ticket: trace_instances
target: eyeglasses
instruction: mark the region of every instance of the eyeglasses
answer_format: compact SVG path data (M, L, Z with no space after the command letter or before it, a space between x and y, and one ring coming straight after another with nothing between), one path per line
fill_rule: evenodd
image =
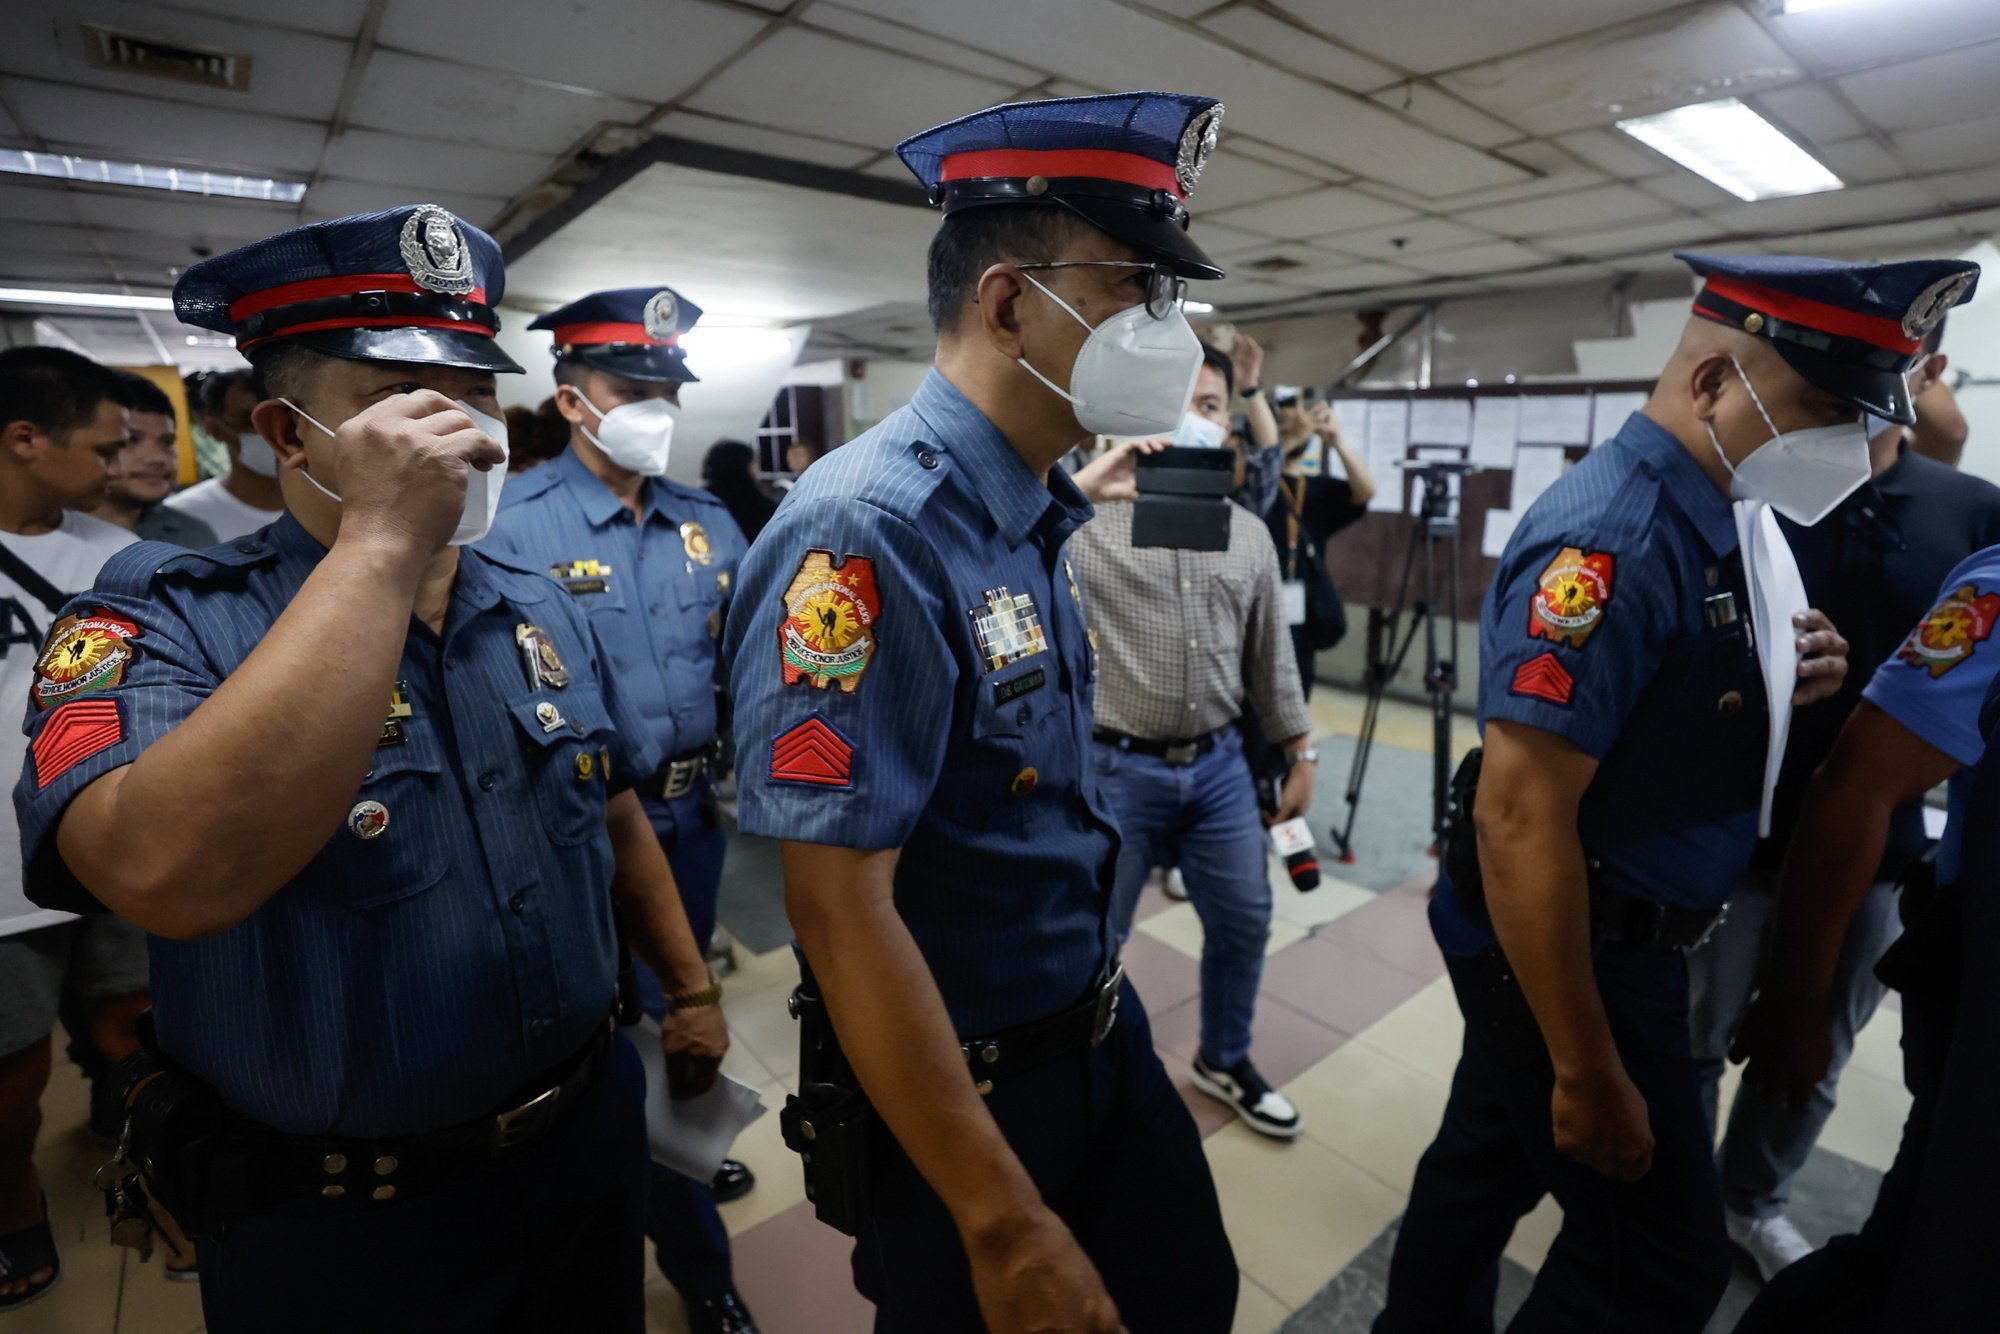
M1148 314L1155 319L1163 319L1175 311L1187 295L1188 282L1165 264L1136 261L1099 260L1095 261L1053 261L1020 263L1015 266L1023 270L1048 270L1069 267L1114 267L1145 270L1148 276L1145 303Z

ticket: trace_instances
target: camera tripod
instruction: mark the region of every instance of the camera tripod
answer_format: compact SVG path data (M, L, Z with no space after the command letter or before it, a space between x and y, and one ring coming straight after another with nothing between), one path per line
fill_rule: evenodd
M1433 727L1432 851L1441 845L1449 817L1449 785L1453 751L1451 738L1453 695L1457 691L1460 629L1457 618L1461 525L1453 509L1449 479L1476 471L1473 465L1455 461L1414 461L1399 463L1422 489L1417 521L1413 524L1396 600L1389 610L1369 609L1366 699L1345 794L1348 809L1344 828L1329 831L1343 863L1354 861L1352 837L1387 686L1400 672L1421 632L1425 645L1424 687L1430 699ZM1420 565L1423 580L1422 595L1413 604L1410 593ZM1443 547L1443 569L1439 568L1439 546Z

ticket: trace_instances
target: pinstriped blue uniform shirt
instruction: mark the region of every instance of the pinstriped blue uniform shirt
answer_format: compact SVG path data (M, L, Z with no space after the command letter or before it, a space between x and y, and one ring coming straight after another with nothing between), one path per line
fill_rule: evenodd
M1118 835L1091 762L1092 646L1063 545L1092 510L1059 468L1043 483L984 415L934 369L908 406L813 466L790 493L744 562L738 605L724 636L736 717L741 828L756 835L860 849L900 848L894 902L931 969L960 1035L977 1036L1059 1012L1084 997L1109 958L1108 883Z
M1731 505L1675 436L1643 414L1633 414L1612 439L1590 453L1530 507L1505 550L1483 604L1480 632L1479 722L1505 719L1560 735L1599 761L1578 816L1582 845L1605 884L1631 896L1695 908L1718 907L1732 891L1755 846L1769 720ZM1432 902L1433 927L1447 954L1473 954L1493 939L1489 927L1472 919L1443 880Z
M584 1043L608 1016L615 980L605 757L615 776L649 771L655 758L636 730L584 616L550 579L463 551L442 638L414 619L397 675L410 713L394 722L401 741L380 745L354 803L378 802L388 821L374 838L358 837L354 815L292 881L232 930L200 941L150 940L152 995L163 1051L211 1085L236 1112L286 1132L371 1137L421 1132L478 1117ZM131 761L190 715L253 650L326 552L289 515L257 534L198 554L142 542L117 555L71 610L105 609L137 626L123 681L64 706L113 701L122 739L50 777L33 751L16 793L30 882L65 877L54 835L68 801L97 778ZM570 677L566 686L531 678L516 631L523 623L541 627ZM31 737L64 713L30 708ZM284 793L272 792L273 819L282 818ZM295 707L314 708L309 685Z
M491 533L479 545L482 550L553 575L588 614L629 701L665 759L711 743L717 731L715 684L718 635L747 543L725 507L709 493L655 477L645 482L643 522L569 450L508 485Z

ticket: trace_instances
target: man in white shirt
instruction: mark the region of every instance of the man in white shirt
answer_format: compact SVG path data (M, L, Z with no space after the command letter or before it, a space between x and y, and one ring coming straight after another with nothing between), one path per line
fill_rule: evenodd
M44 640L54 634L47 653L62 656L33 693L60 691L64 679L82 684L124 669L122 639L94 631L87 615L65 632L52 622L67 596L92 586L105 559L136 539L124 529L68 508L92 501L105 485L107 463L127 442L127 422L114 373L74 353L44 346L0 350L0 715L0 771L18 771L28 746L19 721L23 710L53 706L59 699L29 701L34 668ZM134 1022L147 1005L144 935L111 916L82 918L34 907L23 893L18 824L12 802L0 803L0 1313L38 1297L61 1273L32 1156L51 1059L50 1035L66 993L79 1004L88 1040L104 1060L117 1061L137 1047Z
M210 377L202 386L203 414L211 429L225 441L231 463L223 477L207 479L167 498L162 504L206 523L223 543L242 537L275 521L283 511L283 500L277 479L278 457L249 420L259 398L244 371Z

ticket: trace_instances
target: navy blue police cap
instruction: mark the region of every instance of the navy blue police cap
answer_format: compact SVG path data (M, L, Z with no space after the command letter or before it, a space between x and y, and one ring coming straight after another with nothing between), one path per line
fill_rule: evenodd
M703 310L671 288L653 286L595 292L534 320L528 328L551 331L557 358L573 358L593 368L632 380L680 383L698 382L698 377L687 369L680 338L698 322Z
M1809 383L1886 420L1907 425L1916 419L1904 374L1921 358L1924 341L1950 308L1972 298L1980 271L1976 263L1951 258L1867 264L1796 256L1744 256L1682 252L1676 255L1706 281L1694 302L1693 313L1768 340L1792 368Z
M1224 108L1216 99L1169 92L1133 92L1014 103L996 106L917 134L897 145L896 152L947 217L971 207L1054 203L1151 259L1168 263L1181 277L1215 279L1224 273L1189 236L1187 202L1213 149Z
M500 372L523 370L496 343L499 318L494 309L504 294L504 267L499 247L490 236L436 205L423 204L308 224L199 262L184 271L174 290L175 311L184 324L234 335L239 351L250 357L280 341L349 359L442 365Z

